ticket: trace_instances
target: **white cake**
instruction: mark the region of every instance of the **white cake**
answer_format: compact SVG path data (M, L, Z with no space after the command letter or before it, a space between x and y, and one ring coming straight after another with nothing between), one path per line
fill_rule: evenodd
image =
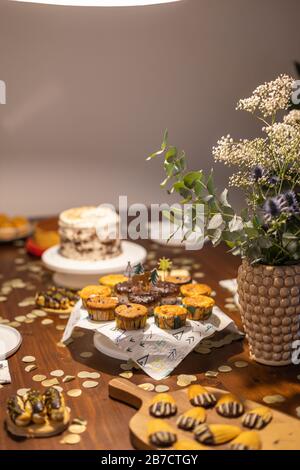
M121 245L119 237L119 217L117 213L109 207L105 206L93 207L95 206L89 206L70 209L61 213L59 219L59 233L61 242L60 251L62 255L68 258L79 260L97 261L115 257L121 254Z

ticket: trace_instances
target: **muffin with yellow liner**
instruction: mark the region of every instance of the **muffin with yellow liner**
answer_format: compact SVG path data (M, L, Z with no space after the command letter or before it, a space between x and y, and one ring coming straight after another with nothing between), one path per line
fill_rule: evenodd
M193 297L184 297L182 301L183 306L187 309L188 313L188 318L192 320L199 321L208 319L211 315L215 302L213 298L207 296L200 295Z
M105 297L109 297L111 294L111 288L107 286L91 285L88 286L84 287L80 292L79 290L79 295L82 300L83 305L86 309L87 307L87 302L86 304L87 299L93 295L95 295Z
M137 304L133 303L129 303L120 305L115 309L115 313L116 323L117 328L125 330L136 330L144 328L146 324L148 313L147 308L142 305Z
M204 284L195 283L191 283L186 285L181 286L180 290L183 297L194 297L199 295L210 296L212 292L212 290L208 285Z
M164 329L177 329L183 327L186 323L187 313L187 309L181 306L173 305L162 305L154 308L154 315L155 323L159 328Z
M111 274L103 276L99 279L99 284L102 285L110 287L113 291L116 285L123 282L128 281L128 277L122 274Z
M191 276L189 275L168 275L164 280L167 282L181 286L187 284L191 282Z
M15 237L16 237L17 233L16 228L13 223L9 220L4 220L3 218L1 222L0 220L0 239L6 241L4 240L9 240Z
M17 232L17 236L20 236L27 235L30 229L30 227L28 219L24 217L18 216L11 218L11 221L14 227L16 228Z
M118 305L118 299L114 297L105 297L98 295L93 295L86 300L87 310L89 314L89 318L94 321L111 321L115 319L115 309Z

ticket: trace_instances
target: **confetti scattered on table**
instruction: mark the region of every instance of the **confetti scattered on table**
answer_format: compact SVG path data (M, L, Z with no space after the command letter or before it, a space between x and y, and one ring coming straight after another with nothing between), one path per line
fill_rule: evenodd
M133 372L131 371L125 371L119 374L119 376L123 378L129 379L133 376Z
M85 388L93 388L98 386L100 382L89 380L82 382L82 386Z
M42 320L41 323L41 324L45 326L48 325L53 324L54 321L53 320L49 318L46 318Z
M285 401L286 399L282 395L276 394L274 395L270 395L263 397L263 399L264 403L269 404L281 403Z
M63 383L67 383L75 379L75 376L70 375L66 375L62 380Z
M169 386L162 384L163 385L158 385L155 387L155 391L158 393L163 393L168 392L170 388L169 387Z
M218 367L218 371L222 373L227 373L232 371L232 368L231 367L226 365L221 365L223 366Z
M22 315L14 317L14 320L21 323L24 322L25 322L26 318L26 317L25 315Z
M21 397L22 397L31 389L29 388L21 388L17 390L17 395Z
M155 387L152 383L141 383L143 384L139 384L138 387L146 391L152 391L156 388Z
M209 371L211 370L207 371L206 370L205 375L206 377L213 378L217 377L219 374L219 372L217 371Z
M59 383L57 379L58 378L52 378L54 379L49 379L42 381L42 385L45 387L50 387L54 385L58 385Z
M80 435L76 434L68 434L63 437L63 439L59 442L62 444L66 444L73 445L79 443L81 439Z
M42 310L37 309L33 309L31 313L33 313L38 317L46 317L47 315L47 313Z
M235 363L234 361L234 366L238 368L245 368L249 366L249 363L245 361L236 361Z
M26 365L25 370L26 372L30 372L36 369L37 369L37 365L35 364L31 364L27 366Z
M44 381L47 377L44 375L37 374L33 376L32 379L32 380L36 382L40 382Z
M68 427L68 431L72 434L81 434L86 431L86 426L82 424L72 424Z
M35 305L35 298L33 297L29 297L25 299L18 303L18 306L21 307L26 307L31 305Z
M60 377L64 375L64 371L59 369L55 370L54 370L50 372L50 375L54 377Z
M29 356L25 356L22 358L22 362L26 363L30 363L35 361L37 359L33 356L27 355Z
M80 353L80 357L83 358L89 358L93 356L93 353L88 351Z
M82 390L80 389L72 389L67 391L67 395L71 397L78 397L82 394Z
M63 392L63 388L62 387L58 385L55 385L52 387L61 393Z

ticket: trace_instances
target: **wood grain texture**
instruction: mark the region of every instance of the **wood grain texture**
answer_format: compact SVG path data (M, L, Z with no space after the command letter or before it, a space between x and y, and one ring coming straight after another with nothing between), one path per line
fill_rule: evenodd
M139 410L130 421L129 425L131 436L131 440L136 448L140 450L154 450L157 448L149 443L147 432L147 423L154 418L149 413L152 397L155 395L140 389L140 388L124 379L113 379L109 384L109 395L113 398L129 405ZM273 420L263 429L258 431L262 444L262 450L300 450L300 421L280 412L273 410ZM186 439L193 439L193 433L184 431L180 429L176 426L176 422L179 416L186 411L192 408L187 395L188 387L170 393L176 403L178 411L175 416L163 420L170 424L177 436L178 441ZM243 431L250 431L242 426L242 417L234 419L224 418L218 415L215 408L206 410L206 424L228 424L237 426ZM245 413L256 408L261 405L250 400L245 400L243 403L245 409ZM213 393L217 400L223 395L227 393L226 391L212 387L207 387L208 392ZM210 447L210 449L227 449L228 445Z
M36 319L33 323L21 325L19 329L23 337L23 342L19 351L8 360L13 383L0 389L0 449L131 449L128 424L135 411L126 405L108 398L108 382L121 372L120 362L103 355L93 348L93 333L85 331L82 337L76 338L68 348L59 348L57 344L62 336L62 331L56 330L56 325L66 324L66 320L59 319L57 315L48 314L55 322L47 326L41 325L42 318ZM176 383L177 374L196 374L202 383L230 390L242 397L260 402L265 395L281 394L287 398L284 402L273 407L296 416L296 409L300 404L300 383L297 379L300 369L297 365L277 368L263 366L250 361L246 342L238 342L213 351L207 355L192 353L179 365L169 378L160 382L168 385L172 391L179 388ZM4 430L6 399L20 387L43 387L30 379L35 374L43 374L50 378L49 373L55 369L63 369L66 374L76 376L75 380L62 385L65 391L80 387L83 391L81 396L77 398L66 397L66 404L71 407L73 417L81 417L88 420L87 431L81 435L81 442L73 447L60 444L60 436L41 440L37 439L23 440L11 438ZM204 272L205 276L200 282L208 282L217 293L217 303L222 309L229 294L219 286L219 280L236 277L239 260L226 253L224 247L213 248L207 247L197 252L160 247L150 242L141 243L156 257L166 256L173 259L174 267L179 268L190 260L192 272ZM51 283L51 274L45 274L41 280L35 273L25 271L16 271L15 258L24 258L26 263L35 259L19 253L19 248L9 245L0 245L0 285L6 280L18 277L31 282L38 288L43 288ZM26 297L34 295L35 291L29 291L25 289L15 289L8 296L8 301L0 303L0 315L11 320L16 316L30 312L34 307L18 307L18 303ZM233 366L233 371L227 374L221 372L216 379L205 378L204 373L208 370L215 370L222 364L232 364L237 360L246 360L251 365L244 369L238 369ZM78 372L84 370L101 372L98 388L88 389L82 388L83 379L76 378ZM24 355L35 355L38 369L30 373L25 372L25 364L20 361ZM134 371L133 383L155 382L140 371ZM238 312L233 312L224 310L236 321L241 326ZM93 351L93 356L86 359L79 357L82 351Z

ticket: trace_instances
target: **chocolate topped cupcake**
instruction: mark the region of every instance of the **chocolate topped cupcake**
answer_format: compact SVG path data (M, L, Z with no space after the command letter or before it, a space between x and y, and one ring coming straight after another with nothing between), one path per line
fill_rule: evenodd
M129 300L130 302L142 305L146 307L148 311L148 316L152 316L154 311L155 307L160 304L161 298L160 294L150 291L152 292L146 292L141 289L133 289L128 295Z
M161 304L163 305L167 304L169 305L176 304L180 291L178 285L169 282L163 281L158 281L151 289L151 293L155 293L160 295L161 297Z
M132 290L133 285L131 280L129 280L117 284L115 285L114 290L118 298L119 302L119 303L123 304L128 302L128 296L129 294Z

